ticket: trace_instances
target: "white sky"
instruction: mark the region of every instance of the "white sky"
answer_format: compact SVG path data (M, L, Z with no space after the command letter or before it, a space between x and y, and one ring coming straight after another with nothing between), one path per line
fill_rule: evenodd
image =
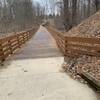
M32 0L37 2L41 3L39 4L45 7L46 11L48 14L52 13L52 8L50 4L50 2L53 0Z
M57 13L58 9L56 7L54 2L59 1L63 1L61 0L32 0L35 1L39 3L43 6L45 7L46 11L48 14L53 13L51 14L56 13Z
M46 2L47 4L49 0L32 0L38 2L42 5L45 6L46 4Z

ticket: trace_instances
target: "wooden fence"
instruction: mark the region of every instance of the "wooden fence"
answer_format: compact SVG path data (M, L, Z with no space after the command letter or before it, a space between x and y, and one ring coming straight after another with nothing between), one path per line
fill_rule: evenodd
M51 27L46 27L51 34L54 38L55 39L57 44L61 51L62 52L65 54L65 39L64 35L57 30Z
M76 56L83 55L96 56L100 56L100 38L94 38L78 37L71 37L67 36L64 34L60 32L53 27L52 26L48 26L46 27L48 30L52 35L55 39L57 43L58 46L66 58L66 56ZM91 85L97 90L100 91L100 81L95 78L89 74L88 74L85 72L81 71L81 73L78 69L79 72L77 73L83 78Z
M20 49L22 45L26 43L26 41L28 41L32 36L36 30L35 28L31 29L30 29L26 31L19 32L14 35L13 35L3 38L0 39L0 60L1 62L5 60L6 58L12 54L13 54L18 50Z
M54 28L50 26L48 26L46 27L51 34L52 34L56 41L58 46L62 52L65 56L68 55L78 55L83 54L93 56L100 56L100 38L93 38L79 37L69 37L64 34L60 32Z

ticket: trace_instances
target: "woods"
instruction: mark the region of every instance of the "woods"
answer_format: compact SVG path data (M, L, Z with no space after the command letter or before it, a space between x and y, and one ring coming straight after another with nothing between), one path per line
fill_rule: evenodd
M71 29L73 27L77 25L82 21L88 17L92 15L97 11L100 9L100 0L50 0L44 2L44 4L42 0L41 2L43 3L36 2L36 0L0 0L0 34L14 32L23 30L33 26L37 24L39 25L40 24L45 20L49 19L49 16L51 16L51 14L55 24L55 26L60 27L60 29L63 28L67 31Z
M58 10L60 11L60 15L58 12L57 15L58 16L60 16L60 19L63 19L62 23L64 26L66 30L67 31L71 29L73 27L77 25L81 22L88 17L92 15L97 11L100 9L100 0L62 0L64 1L60 0L56 2L60 2L59 3L62 7L59 8L63 10ZM62 4L63 2L63 6ZM59 7L58 5L57 7ZM63 13L63 17L62 15Z
M68 10L70 11L66 11L64 10L65 16L64 16L66 20L66 18L66 17L70 17L68 18L67 19L70 19L71 20L70 24L69 21L67 24L67 20L65 21L68 26L67 30L68 28L68 30L74 26L80 23L81 21L95 13L98 9L99 11L99 8L100 4L99 6L100 0L63 0L64 2L64 9L69 9ZM70 12L70 16L69 14Z
M35 25L40 23L43 18L44 14L44 7L43 7L38 3L34 1L34 2L31 0L0 0L0 34L9 33L11 32L15 32L27 29L28 28L33 27Z

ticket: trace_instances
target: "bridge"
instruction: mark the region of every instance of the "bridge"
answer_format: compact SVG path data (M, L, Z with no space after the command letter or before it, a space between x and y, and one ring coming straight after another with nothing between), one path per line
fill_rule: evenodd
M26 49L23 51L25 52L24 55L24 57L26 53L29 57L33 56L32 57L55 56L59 56L58 50L56 46L56 43L61 52L64 56L72 56L81 55L98 56L99 58L100 54L100 38L77 37L69 37L65 35L66 34L60 32L51 26L47 26L46 28L50 33L47 32L45 32L49 34L43 34L45 33L43 29L41 29L41 31L36 34L35 38L31 38L33 37L35 32L36 32L37 28L28 29L28 30L20 32L14 35L3 38L0 39L0 60L1 62L5 61L5 59L9 56L10 56L15 53L18 49L20 49L23 44L24 44L30 39L32 40L28 47L23 49ZM32 56L31 53L32 52L27 51L30 50L31 48L34 53ZM50 34L51 32L51 34L53 37L50 36ZM55 42L53 41L54 39L55 41ZM30 53L31 54L27 54L28 53Z
M65 99L74 100L79 100L77 99L85 100L83 99L90 100L96 100L96 97L94 92L87 86L77 82L76 81L71 79L70 77L63 73L59 72L60 67L64 60L64 56L76 56L81 54L85 54L93 56L99 56L100 54L100 39L96 38L92 38L72 37L68 37L57 30L53 27L52 26L48 26L44 27L42 25L38 31L37 32L37 28L28 29L28 30L22 32L18 32L17 34L3 38L0 39L0 55L1 65L4 65L1 67L0 84L1 88L0 93L0 98L2 98L2 100L16 100L15 98L17 98L17 100L28 100L28 99L33 100L62 100L67 100ZM81 91L82 89L82 93L80 93L80 97L77 93ZM87 93L90 96L86 96Z

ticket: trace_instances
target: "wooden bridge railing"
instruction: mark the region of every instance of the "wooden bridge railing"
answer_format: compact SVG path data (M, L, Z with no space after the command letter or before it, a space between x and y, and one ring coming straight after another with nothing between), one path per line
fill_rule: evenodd
M5 60L6 58L12 54L13 54L19 49L20 49L23 44L30 39L36 30L37 29L34 28L30 29L26 31L19 32L14 35L13 35L3 38L0 39L0 60L1 62Z
M100 38L94 38L78 37L69 37L60 32L54 28L50 26L45 27L49 30L48 31L52 34L56 41L58 46L66 58L66 56L77 56L81 54L82 55L98 56L100 56ZM95 80L97 79L93 77L89 74L88 76L87 73L82 71L82 68L80 73L80 68L78 71L78 75L79 73L82 78L83 78L94 87L95 87L95 89L100 91L100 80Z
M65 39L64 35L57 30L51 27L46 27L51 34L54 38L55 39L57 44L61 51L65 54Z
M50 26L48 26L46 27L51 34L52 34L56 41L58 46L65 56L71 54L71 55L75 55L84 54L94 56L100 56L100 38L93 38L79 37L69 37L64 34L60 32L54 28Z

